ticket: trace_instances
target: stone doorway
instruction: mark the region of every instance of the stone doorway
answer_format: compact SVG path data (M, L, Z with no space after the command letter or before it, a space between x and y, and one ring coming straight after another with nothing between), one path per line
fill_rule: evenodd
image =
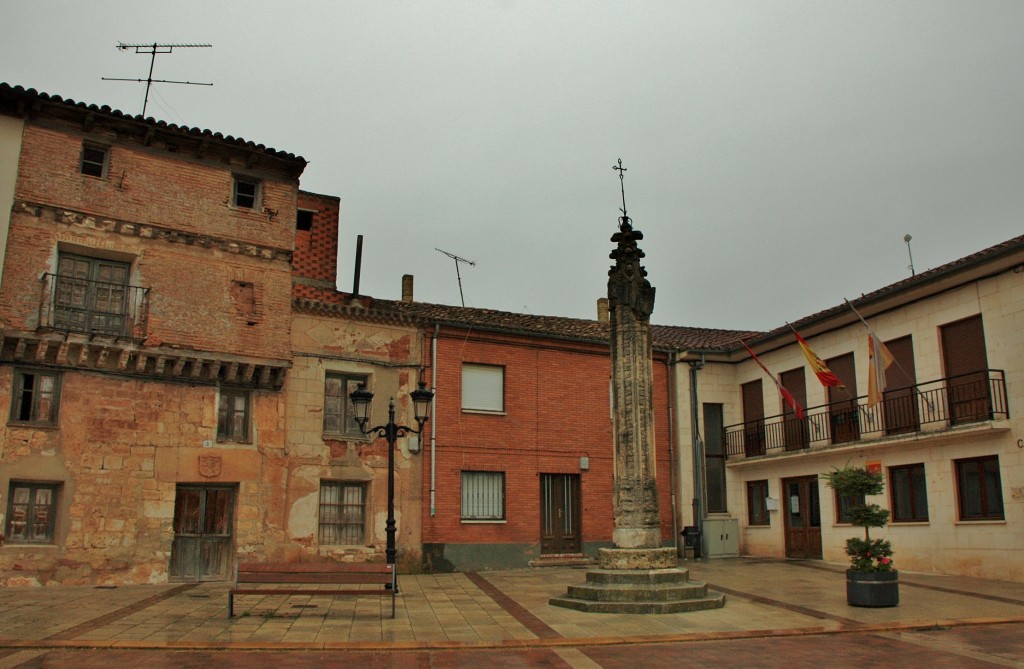
M229 579L231 572L231 559L233 543L233 515L235 490L233 486L216 485L178 484L176 492L174 522L174 535L169 568L169 579L176 581L215 581Z
M822 559L822 549L818 478L814 476L783 479L782 486L784 493L785 544L786 558Z
M578 554L582 552L581 533L580 477L576 474L541 474L541 555L560 554Z

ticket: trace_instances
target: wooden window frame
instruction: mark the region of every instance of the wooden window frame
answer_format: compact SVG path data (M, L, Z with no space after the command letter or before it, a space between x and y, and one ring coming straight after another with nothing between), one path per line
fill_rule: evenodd
M109 171L110 147L105 145L89 142L83 142L79 165L79 170L82 175L97 178L103 179L107 178Z
M768 480L746 481L747 514L749 526L761 527L770 526L770 516L767 507L767 499L769 495Z
M5 541L11 544L34 544L48 545L56 543L56 522L59 508L62 483L13 480L9 483L6 521L4 527ZM29 526L34 524L31 519L37 514L36 493L40 490L49 490L51 494L51 501L47 508L44 534L40 537L30 536ZM20 488L29 490L29 496L22 521L25 525L25 531L23 535L14 532L13 528L19 515L15 513L15 507L21 505L16 503L16 491Z
M262 189L262 182L256 178L239 175L234 175L232 181L232 195L231 200L233 208L242 209L246 209L254 211L259 211L261 203ZM244 193L239 186L246 186ZM250 185L252 192L247 192Z
M324 391L323 434L330 436L340 436L365 438L366 436L354 420L353 415L353 408L349 395L352 384L364 384L369 388L369 376L365 374L358 374L343 372L327 371L325 375ZM338 379L341 392L340 396L328 392L331 379ZM333 418L337 421L338 429L331 429L328 425L328 421Z
M317 541L320 546L366 546L366 520L368 489L366 482L321 479L320 483L318 507L318 520ZM345 490L358 490L359 503L346 502ZM358 507L359 522L352 522L345 510L352 507ZM337 502L325 501L325 492L334 489L338 491ZM345 537L354 538L358 534L358 541L345 541ZM335 510L333 517L330 510Z
M852 524L852 520L849 515L850 509L859 506L863 506L867 503L863 494L841 495L838 491L834 491L834 495L836 515L836 524Z
M59 415L61 376L59 372L45 370L16 368L13 381L9 422L13 424L44 426L57 426ZM40 412L43 399L49 394L50 415L40 420ZM52 390L48 391L40 390L38 386L42 376L52 380ZM31 379L31 389L25 390L26 379ZM28 405L26 410L26 401Z
M985 456L953 460L956 478L959 521L982 521L1005 520L1005 508L1002 493L1002 486L998 455ZM967 506L968 502L972 500L973 495L968 495L968 491L965 486L965 474L969 473L967 468L972 468L980 483L977 490L979 513L968 513ZM994 499L990 499L990 495L985 482L985 477L988 472L986 465L994 463L995 484L994 489Z
M504 471L494 471L462 470L460 478L460 516L462 521L506 521L506 479ZM497 496L497 500L491 500L486 503L489 513L482 513L480 509L474 507L480 505L477 501L466 498L474 486L467 485L467 478L477 478L481 481L480 486L497 486L499 490L487 490L486 495ZM496 514L490 507L496 504L501 507Z
M218 399L217 442L251 443L252 393L248 390L233 388L220 388ZM244 399L244 405L241 411L243 416L241 434L237 434L236 430L232 427L235 423L234 417L240 412L234 405L234 400L239 398Z
M890 508L891 514L891 523L929 522L929 515L927 493L927 480L924 463L912 463L910 464L889 467ZM902 505L898 503L899 496L906 486L911 513L904 515ZM915 485L915 476L919 471L920 489Z

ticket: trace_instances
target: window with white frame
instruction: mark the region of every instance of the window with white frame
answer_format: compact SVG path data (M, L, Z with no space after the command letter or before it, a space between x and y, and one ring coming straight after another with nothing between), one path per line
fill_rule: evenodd
M470 411L493 412L499 413L505 411L504 396L504 367L491 365L469 364L462 364L462 409Z
M466 520L505 520L505 505L504 472L468 471L463 471L461 475L462 492L461 501L461 519Z
M83 143L80 164L80 173L84 175L101 178L105 177L108 171L109 155L109 147L101 145L88 143Z
M258 209L260 196L260 183L257 179L239 176L235 176L233 182L232 205L238 208Z
M320 487L318 529L318 543L322 545L365 545L365 525L366 483L356 482L321 480Z
M325 377L324 418L323 430L325 434L334 435L360 436L363 434L358 424L354 419L354 409L349 396L361 384L368 385L368 379L367 375L348 374L332 372L327 372Z

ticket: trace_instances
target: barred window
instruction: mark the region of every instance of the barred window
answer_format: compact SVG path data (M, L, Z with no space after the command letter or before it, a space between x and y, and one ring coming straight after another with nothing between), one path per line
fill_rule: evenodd
M505 520L505 507L504 472L494 472L462 471L462 495L461 516L463 520Z
M365 545L365 514L366 486L362 483L334 481L321 481L320 488L318 536L318 543L322 545Z

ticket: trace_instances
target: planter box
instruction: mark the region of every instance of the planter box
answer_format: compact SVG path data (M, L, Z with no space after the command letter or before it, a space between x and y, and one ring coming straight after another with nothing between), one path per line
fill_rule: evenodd
M847 570L847 601L849 605L863 607L890 607L899 605L898 571L886 572L860 572Z

